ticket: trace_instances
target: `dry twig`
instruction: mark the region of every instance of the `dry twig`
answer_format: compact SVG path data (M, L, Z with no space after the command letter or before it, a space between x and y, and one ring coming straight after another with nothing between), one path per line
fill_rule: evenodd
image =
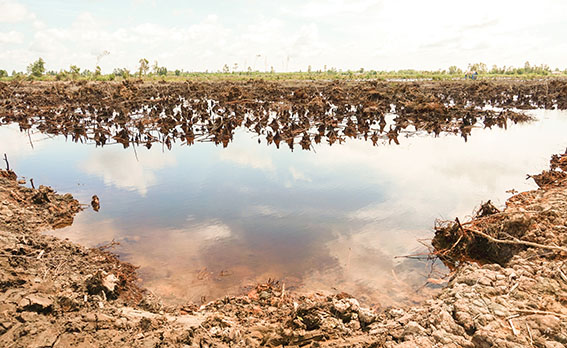
M527 322L526 325L526 327L529 335L530 341L530 346L534 347L533 346L533 339L531 331L529 326Z
M518 331L515 327L512 321L512 319L508 319L508 321L514 335L514 336L518 336L519 332Z
M536 314L543 315L550 315L565 318L567 318L567 315L559 313L547 311L533 310L528 310L518 309L513 310L518 313L529 315L532 314L538 315Z
M4 160L6 163L6 170L9 171L10 171L10 168L8 160L7 155L8 154L4 153Z

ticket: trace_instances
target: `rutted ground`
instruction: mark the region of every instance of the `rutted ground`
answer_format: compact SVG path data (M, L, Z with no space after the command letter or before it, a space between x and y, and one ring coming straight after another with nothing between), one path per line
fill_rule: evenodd
M505 210L484 212L470 222L444 224L440 226L434 243L437 254L457 265L448 285L439 295L418 307L363 309L357 300L344 293L331 296L289 293L276 282L259 285L245 296L224 298L199 307L190 304L179 307L164 307L151 294L135 286L135 268L103 250L86 248L38 233L44 229L70 224L81 206L69 195L59 195L44 186L36 190L21 186L12 172L0 172L0 341L0 345L10 347L122 346L127 347L299 346L368 347L564 347L567 343L567 268L564 249L567 244L567 155L553 156L551 170L534 177L541 189L518 194L510 199ZM477 256L481 256L483 264L466 261ZM512 240L518 243L506 244L501 240ZM482 255L474 255L476 250L483 250Z

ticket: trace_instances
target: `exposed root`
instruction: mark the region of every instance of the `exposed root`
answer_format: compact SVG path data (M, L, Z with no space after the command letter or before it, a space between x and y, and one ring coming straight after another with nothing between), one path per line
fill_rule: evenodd
M471 232L477 234L482 237L488 239L490 242L511 245L519 245L532 247L550 250L562 252L567 254L567 248L561 247L560 246L546 245L541 244L527 241L523 241L518 239L511 236L510 235L511 239L504 240L495 238L487 234L480 231L474 230L466 227L465 231Z
M562 257L567 256L567 247L563 246L565 242L565 238L563 234L554 233L551 227L556 226L559 219L564 218L566 213L561 206L555 207L553 202L561 202L565 203L562 189L567 185L567 151L564 155L554 155L551 160L551 170L545 171L540 174L531 176L542 189L536 192L521 193L509 199L507 209L503 211L498 210L490 201L483 203L471 221L462 224L458 219L454 221L438 221L435 228L436 234L432 242L435 249L434 254L452 267L461 261L474 260L482 262L494 262L504 265L517 253L527 248L534 248L547 250L551 252L547 257ZM524 208L533 204L536 210L530 211Z

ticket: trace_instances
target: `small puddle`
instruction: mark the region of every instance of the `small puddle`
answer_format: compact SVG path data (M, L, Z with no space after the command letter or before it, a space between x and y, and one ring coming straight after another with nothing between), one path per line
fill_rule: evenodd
M398 145L381 144L375 148L370 141L349 138L339 145L316 144L311 151L280 149L258 142L257 136L245 130L236 131L233 140L227 148L209 143L197 143L190 147L174 145L170 151L154 145L150 150L142 147L124 149L119 144L102 147L77 143L37 133L29 137L14 125L0 127L0 152L8 154L11 166L19 175L33 177L35 184L49 185L63 193L70 192L83 203L89 203L93 193L100 198L101 210L97 213L89 209L77 215L74 225L50 233L91 247L115 240L121 243L115 250L125 260L140 266L139 274L143 285L169 302L208 301L229 294L241 294L251 285L271 278L285 283L287 289L301 291L348 292L370 305L418 302L431 294L435 286L423 286L428 278L438 279L444 270L440 264L394 257L426 252L435 219L466 218L479 203L490 199L501 207L510 195L507 190L523 191L537 187L524 176L546 169L550 154L564 151L566 146L567 111L528 111L538 119L526 124L509 125L508 129L473 129L467 142L453 134L436 138L426 135L410 136Z

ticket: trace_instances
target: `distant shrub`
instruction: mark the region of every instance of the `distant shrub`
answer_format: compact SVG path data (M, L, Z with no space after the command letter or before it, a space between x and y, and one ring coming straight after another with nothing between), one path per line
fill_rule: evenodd
M59 81L62 80L67 80L68 78L68 73L65 71L61 70L60 72L55 75L55 79Z
M167 68L163 67L159 67L156 69L157 75L162 76L166 76L168 71Z
M27 71L28 75L30 75L34 77L41 77L45 72L45 61L40 57L39 59L29 65L28 64Z
M113 74L116 76L114 77L119 76L126 79L130 77L130 72L128 69L124 68L116 68L115 70L114 68Z

